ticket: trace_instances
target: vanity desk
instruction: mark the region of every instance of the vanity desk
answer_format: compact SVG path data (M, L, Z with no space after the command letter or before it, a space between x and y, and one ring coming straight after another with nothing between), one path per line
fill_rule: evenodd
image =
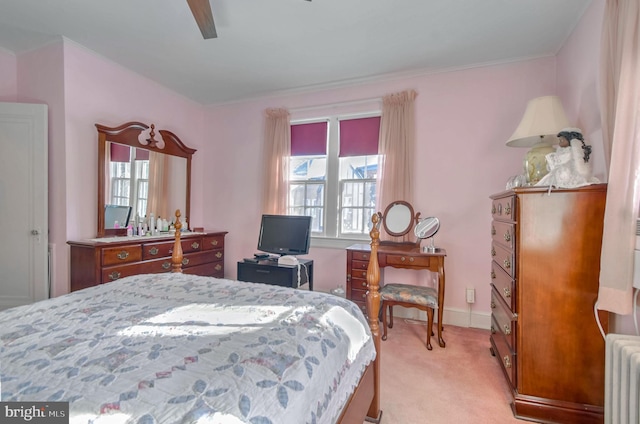
M380 245L378 249L378 260L381 271L386 267L390 267L417 270L427 270L438 273L438 319L437 324L439 345L445 348L445 342L442 336L445 284L444 262L446 255L446 251L441 249L433 253L423 252L419 246L393 245ZM366 314L366 294L368 290L366 275L370 257L371 248L370 244L355 244L347 248L347 273L346 277L347 283L347 298L353 300ZM380 285L384 286L383 278L381 274Z
M162 236L116 237L78 241L69 241L71 266L70 279L70 290L74 291L93 286L110 282L131 275L170 272L172 267L171 256L175 237L171 234ZM182 233L181 240L183 255L182 268L184 273L224 278L224 239L227 232Z

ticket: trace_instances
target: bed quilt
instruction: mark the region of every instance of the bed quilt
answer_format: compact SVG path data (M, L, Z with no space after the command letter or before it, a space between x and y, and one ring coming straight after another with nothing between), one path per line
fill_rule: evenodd
M368 364L375 358L375 349L366 319L354 303L333 295L275 286L179 274L154 274L133 276L45 301L0 312L0 392L2 401L59 401L70 402L70 423L251 423L255 424L334 423Z

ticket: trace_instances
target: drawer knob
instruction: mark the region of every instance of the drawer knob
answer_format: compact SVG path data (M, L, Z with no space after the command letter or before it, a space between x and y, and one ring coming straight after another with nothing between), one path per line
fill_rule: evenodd
M220 271L222 268L223 267L219 264L218 263L215 267L216 272L217 271Z
M190 261L189 260L188 258L183 258L182 263L182 265L188 265Z
M117 271L113 271L113 272L109 274L109 279L113 281L119 279L121 275L121 273Z
M159 251L160 250L156 247L152 247L149 251L150 254L153 255L157 255Z
M502 327L504 327L504 334L506 335L510 335L511 333L511 329L510 325L506 324Z
M211 243L211 245L216 246L218 245L218 240L213 240L209 243Z
M402 257L401 258L401 262L404 262L406 260L404 256Z
M219 259L223 256L222 252L217 252L215 255L217 259Z
M509 232L507 231L504 235L504 240L508 242L511 241L511 236Z
M491 252L491 256L494 257L496 256L496 252L494 248L492 246Z
M504 364L505 368L511 368L511 361L509 356L507 355L505 355L503 359Z
M116 255L118 259L122 260L126 259L129 255L129 252L125 251L121 251Z
M414 258L412 257L410 257L409 260L409 262L414 262Z
M496 277L495 271L493 270L491 270L491 279L495 279Z
M192 248L194 249L198 249L199 247L199 243L197 242L193 242L191 245Z
M503 289L503 293L505 298L510 298L511 296L511 289L507 287L504 287Z
M364 254L363 257L363 259L368 260L369 258L367 254Z
M502 213L502 204L500 204L502 203L498 204L498 215L501 215Z
M491 309L495 309L496 307L496 305L494 301L492 300L490 304Z
M166 270L170 269L171 268L171 264L170 263L165 261L165 262L162 263L162 268Z
M510 269L511 265L511 263L509 259L507 258L508 259L504 259L503 264L505 268L506 269Z
M496 234L496 230L494 226L492 225L491 231L491 235L494 236Z
M362 283L361 281L361 286L366 288L368 287L368 283L363 281Z
M496 208L494 203L492 206L491 213L494 214L496 213Z
M347 282L351 281L351 274L347 274L346 277Z
M505 207L505 211L504 209L505 214L511 214L511 205L509 204L508 203Z

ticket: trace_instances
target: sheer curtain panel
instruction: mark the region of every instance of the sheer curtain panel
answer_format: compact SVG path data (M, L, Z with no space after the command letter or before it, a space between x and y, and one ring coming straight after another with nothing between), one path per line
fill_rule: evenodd
M605 156L608 161L608 185L601 257L600 284L596 308L619 314L631 314L633 307L632 285L633 271L633 254L635 243L635 229L639 206L640 134L640 4L637 0L607 0L603 25L601 59L601 98L602 124Z
M263 214L286 214L288 210L288 165L291 152L290 114L286 109L278 108L271 108L266 110L264 141L263 198Z

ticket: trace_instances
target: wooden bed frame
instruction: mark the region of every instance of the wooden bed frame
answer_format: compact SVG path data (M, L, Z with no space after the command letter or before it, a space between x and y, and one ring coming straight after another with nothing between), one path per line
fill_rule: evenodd
M374 339L374 343L377 354L375 360L368 365L358 385L348 401L338 421L339 424L361 424L365 421L379 424L383 415L380 406L380 344L381 338L378 319L381 300L379 290L380 271L377 256L378 247L380 242L379 237L379 216L375 213L372 218L373 227L370 233L371 239L371 257L367 271L367 281L369 289L366 300L369 325ZM181 212L177 210L175 214L175 238L172 256L172 272L182 272L183 253L180 240L182 224L180 220Z

